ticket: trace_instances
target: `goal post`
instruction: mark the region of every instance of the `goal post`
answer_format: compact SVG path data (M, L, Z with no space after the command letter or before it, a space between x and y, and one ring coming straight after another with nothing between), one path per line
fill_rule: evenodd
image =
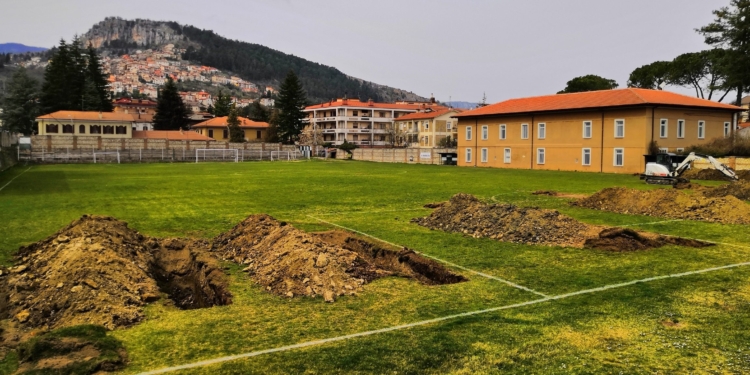
M239 153L238 149L233 149L196 149L195 161L197 163L201 161L226 161L239 162Z
M117 163L120 164L120 155L119 150L117 151L111 151L105 152L107 151L99 152L93 152L93 161L96 165L97 161L97 156L99 156L99 160L106 160L106 156L109 155L115 156L116 158Z

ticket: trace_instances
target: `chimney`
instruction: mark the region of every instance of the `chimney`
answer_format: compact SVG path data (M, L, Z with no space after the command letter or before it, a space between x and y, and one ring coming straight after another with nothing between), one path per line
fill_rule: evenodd
M431 94L430 101L430 103L434 104L436 103L436 99L434 98L434 94Z
M372 99L368 99L368 106L372 107L374 104L373 100Z

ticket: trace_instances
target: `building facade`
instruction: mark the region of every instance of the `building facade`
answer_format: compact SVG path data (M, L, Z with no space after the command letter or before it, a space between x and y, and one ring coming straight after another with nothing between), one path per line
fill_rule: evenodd
M443 147L450 146L450 142L455 142L457 135L457 121L451 117L462 112L462 109L450 109L431 110L409 114L398 118L395 125L397 137L396 145L405 145L411 147Z
M306 132L312 132L320 143L331 143L335 145L339 145L345 142L353 143L361 147L385 147L394 143L395 133L394 122L400 117L420 111L446 109L434 103L410 104L378 103L371 101L364 102L357 99L348 99L344 98L307 107L304 111L308 114Z
M218 141L229 140L229 130L227 120L227 116L214 118L204 121L192 126L192 128L195 132ZM237 117L240 121L240 127L244 132L246 141L251 142L260 142L266 139L269 124L265 122L256 122L243 117Z
M655 141L662 152L680 152L689 146L709 142L712 138L733 136L737 116L742 109L734 106L662 91L629 88L625 89L514 99L454 115L458 120L458 166L622 173L641 173L645 168L644 155L648 154L650 142Z
M38 130L38 135L65 135L88 136L99 136L103 138L131 138L134 121L133 115L124 113L108 112L78 111L58 111L37 118Z

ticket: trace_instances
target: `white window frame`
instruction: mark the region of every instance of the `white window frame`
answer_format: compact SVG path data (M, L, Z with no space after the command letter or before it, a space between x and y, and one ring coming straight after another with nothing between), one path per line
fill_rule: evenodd
M546 162L546 152L545 148L537 148L537 153L536 164L539 165L544 165Z
M481 148L481 150L480 154L481 158L480 161L483 163L487 163L488 161L488 148Z
M614 138L624 138L625 136L625 120L623 119L615 119L614 122ZM622 134L620 135L618 135L618 123L621 122L622 124Z
M521 124L521 139L528 139L529 137L529 124Z
M677 122L677 138L682 140L685 136L686 122L684 119L678 119Z
M624 148L614 148L613 153L613 166L616 167L624 167L624 161L625 163L624 154ZM621 161L622 163L618 165L617 161L618 152L618 150L621 156Z
M724 122L724 137L726 138L730 136L731 134L731 123L729 122Z
M507 128L506 124L501 124L499 127L499 139L503 140L507 139Z
M582 165L585 166L590 166L591 164L592 157L591 148L583 148L582 151ZM586 157L588 154L588 160L587 162Z
M664 154L665 154L669 153L669 149L667 148L659 148L659 153Z
M467 126L465 132L466 141L467 140L472 140L472 126Z
M699 120L698 123L698 139L705 139L705 128L706 122L703 120Z
M660 138L665 139L663 138L668 138L668 119L661 119L660 122Z
M506 164L510 164L511 162L512 153L511 148L505 148L504 151L504 163Z
M429 129L429 125L430 125L429 121L424 121L423 123L425 131L428 131Z
M538 139L546 139L546 123L538 123Z
M481 130L481 140L488 140L489 134L489 126L487 125L482 125Z
M451 121L447 121L446 124L446 130L448 131L452 130L452 123Z
M588 121L583 121L583 137L584 139L588 139L592 138L593 134L593 121L587 120Z
M465 162L467 163L471 163L472 161L472 148L466 148L465 153Z

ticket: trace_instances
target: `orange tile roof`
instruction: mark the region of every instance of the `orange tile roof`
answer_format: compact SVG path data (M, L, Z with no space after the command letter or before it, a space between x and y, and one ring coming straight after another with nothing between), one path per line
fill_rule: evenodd
M463 109L448 108L445 109L441 109L429 112L421 112L413 113L399 117L395 119L397 121L431 119L450 113L455 113L453 112L460 113L464 111Z
M630 88L622 89L552 95L513 99L464 112L453 117L466 117L492 115L502 115L541 112L574 110L613 107L652 105L710 108L715 109L733 111L739 111L743 109L735 106L688 96L666 91Z
M192 131L133 131L132 138L137 139L156 139L179 140L210 141L214 139L211 138Z
M210 119L192 126L192 128L207 128L211 127L216 128L222 128L228 126L227 122L228 116L218 117ZM239 117L240 123L240 128L268 128L269 124L265 122L257 122L243 117Z
M402 104L388 103L366 102L361 101L358 99L336 99L338 100L323 103L306 107L305 110L309 110L340 107L353 107L370 108L387 109L410 110L417 110L427 108L447 108L436 104L432 105L420 103L421 104Z
M738 127L741 129L750 128L750 122L744 122L746 123L742 123L738 124Z
M107 112L85 111L59 111L48 114L38 117L37 120L43 119L47 120L70 121L85 120L89 121L93 120L100 121L109 121L130 122L134 121L133 115L120 112Z

